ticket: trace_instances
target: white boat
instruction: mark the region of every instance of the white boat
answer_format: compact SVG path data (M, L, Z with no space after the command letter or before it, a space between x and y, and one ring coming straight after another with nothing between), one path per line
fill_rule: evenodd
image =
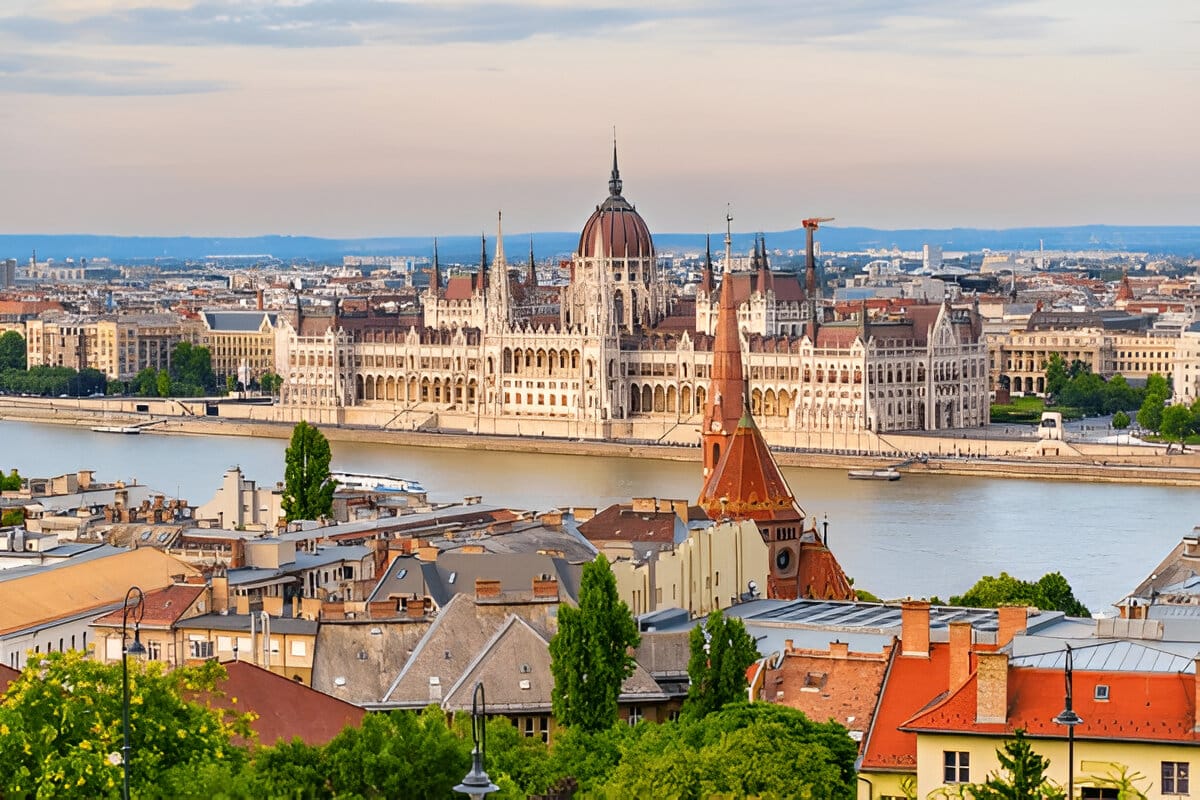
M136 435L141 433L141 428L136 426L95 426L91 427L92 432L113 433L131 435Z
M347 472L331 472L330 477L337 482L339 488L360 491L424 493L425 490L418 481L389 476Z
M850 479L863 480L873 480L892 481L899 480L901 476L900 472L893 468L868 469L864 469L848 470L848 476Z

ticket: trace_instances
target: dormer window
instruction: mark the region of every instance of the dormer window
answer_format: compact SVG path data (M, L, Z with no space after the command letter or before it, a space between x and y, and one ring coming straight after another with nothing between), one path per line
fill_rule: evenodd
M1094 699L1097 701L1109 701L1109 686L1104 684L1096 684L1094 691Z

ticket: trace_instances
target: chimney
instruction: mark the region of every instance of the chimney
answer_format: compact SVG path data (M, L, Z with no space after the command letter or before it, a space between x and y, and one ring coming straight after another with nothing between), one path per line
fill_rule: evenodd
M657 511L657 499L652 497L635 497L632 501L631 511L638 513L653 513Z
M475 582L475 595L477 600L499 598L501 594L501 581L492 579L477 578Z
M256 310L260 311L264 310L264 293L263 289L259 288L256 292Z
M439 554L439 549L435 546L420 546L417 551L417 555L418 559L424 562L436 562Z
M950 622L949 627L949 690L953 692L963 685L970 676L970 652L972 644L973 628L969 621L959 620Z
M998 609L998 622L997 647L1002 648L1011 643L1016 634L1024 632L1027 628L1028 608L1023 606L1003 606Z
M1195 670L1195 674L1193 675L1194 687L1194 699L1200 701L1200 654L1194 658ZM1200 732L1200 705L1194 703L1195 712L1194 729L1195 732Z
M404 608L409 619L422 619L426 614L426 607L425 598L418 595L404 601Z
M830 643L829 649L830 657L836 659L847 659L849 654L849 646L847 642L836 641Z
M906 656L929 657L930 641L929 629L930 623L930 605L927 600L909 600L902 601L902 608L901 655Z
M235 612L239 615L247 615L250 613L249 602L249 596L244 594L235 595Z
M534 578L532 584L532 591L534 599L558 599L558 583L556 578L540 579L542 578Z
M997 723L1002 724L1006 722L1008 701L1007 694L1008 658L1007 654L998 652L979 652L977 656L977 723Z
M794 640L790 639L784 639L784 652L791 652L794 648Z

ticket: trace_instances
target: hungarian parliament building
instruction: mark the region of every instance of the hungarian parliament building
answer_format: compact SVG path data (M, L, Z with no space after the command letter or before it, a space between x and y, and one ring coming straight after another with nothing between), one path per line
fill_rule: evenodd
M484 253L478 273L442 279L435 251L429 289L422 296L422 314L406 326L383 320L334 318L320 326L282 321L277 337L277 363L285 365L279 408L289 419L404 429L697 445L709 386L720 274L708 258L694 300L680 297L659 267L651 231L634 206L625 199L615 151L607 196L584 223L566 286L539 286L533 266L509 265L499 229L490 266ZM979 315L972 307L938 303L908 305L872 318L865 306L845 312L820 301L810 257L807 276L771 271L764 243L756 243L749 269L729 274L738 308L747 398L764 437L774 446L861 449L864 437L892 432L941 430L985 426L989 412L987 351Z

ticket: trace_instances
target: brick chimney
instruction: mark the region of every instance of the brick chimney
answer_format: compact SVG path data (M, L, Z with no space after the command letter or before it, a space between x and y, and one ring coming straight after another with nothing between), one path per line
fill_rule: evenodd
M903 656L929 657L930 641L929 629L930 625L930 602L923 600L910 600L902 601L902 611L901 652Z
M963 620L949 622L949 689L952 693L966 682L970 674L970 652L972 644L973 630L971 622Z
M977 656L977 723L1006 723L1008 702L1007 694L1008 654L996 652L979 652Z
M539 578L534 578L532 582L532 594L535 599L547 598L548 599L558 599L558 581L554 578L543 579Z
M475 595L477 600L500 598L502 589L501 581L492 579L477 578L475 582Z
M998 622L997 647L1004 647L1011 643L1016 634L1024 632L1027 628L1028 608L1023 606L1003 606L998 609Z
M847 642L836 641L830 643L829 648L830 657L836 659L847 659L849 654L849 646Z

